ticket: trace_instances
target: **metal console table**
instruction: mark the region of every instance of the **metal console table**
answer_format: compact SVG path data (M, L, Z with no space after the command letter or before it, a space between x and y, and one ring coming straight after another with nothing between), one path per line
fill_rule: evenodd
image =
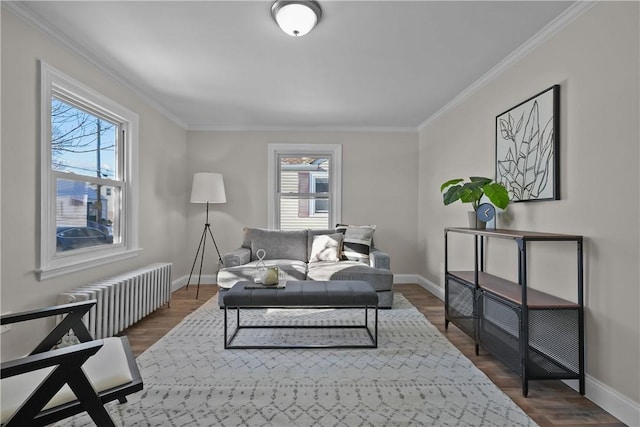
M585 394L583 271L583 236L498 229L445 228L445 329L450 321L475 340L477 354L481 345L517 373L522 379L522 392L525 398L528 394L528 381L546 379L579 379L579 394ZM568 301L527 287L527 247L530 242L553 242L574 241L577 245L577 302ZM518 283L484 272L485 242L487 238L509 239L516 242L518 250ZM470 271L449 271L448 233L468 234L474 236L474 269Z

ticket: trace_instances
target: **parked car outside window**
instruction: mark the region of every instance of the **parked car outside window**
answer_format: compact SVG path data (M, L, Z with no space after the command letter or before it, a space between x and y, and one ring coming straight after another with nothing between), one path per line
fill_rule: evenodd
M113 236L107 233L92 227L57 227L56 244L57 251L64 251L88 247L113 243Z

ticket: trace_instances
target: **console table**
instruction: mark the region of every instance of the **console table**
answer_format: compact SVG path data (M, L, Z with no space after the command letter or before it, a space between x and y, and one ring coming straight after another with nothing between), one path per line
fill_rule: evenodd
M475 340L477 354L481 345L517 373L522 379L522 394L526 397L528 393L528 381L544 379L579 379L579 394L585 394L584 346L583 259L583 236L499 229L445 228L445 329L450 321ZM577 274L576 303L527 287L527 246L533 242L571 241L576 242L577 252ZM508 280L484 271L485 240L490 238L514 240L518 251L518 283ZM474 269L465 271L449 271L448 238L449 233L459 233L473 236L474 252Z

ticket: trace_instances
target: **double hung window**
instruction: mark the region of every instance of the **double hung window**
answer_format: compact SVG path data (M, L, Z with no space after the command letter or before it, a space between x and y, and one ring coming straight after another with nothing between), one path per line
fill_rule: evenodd
M341 145L334 145L269 144L269 227L286 230L313 229L325 229L333 227L340 220L341 156Z
M57 71L45 64L41 64L42 79L41 108L42 121L41 150L42 168L41 199L41 239L40 278L46 278L131 256L137 249L134 164L136 160L137 115Z

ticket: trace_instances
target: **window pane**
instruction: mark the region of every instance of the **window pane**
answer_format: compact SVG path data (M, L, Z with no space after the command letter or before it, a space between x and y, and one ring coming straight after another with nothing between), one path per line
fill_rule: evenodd
M51 106L51 149L52 169L57 171L70 172L81 175L113 179L117 179L117 136L118 125L69 104L53 96Z
M325 155L315 156L309 155L291 156L283 155L279 157L279 180L280 204L279 208L280 228L289 230L304 229L326 229L329 225L329 175L330 159Z
M318 204L322 200L317 200L302 198L290 197L292 198L280 198L280 229L285 230L318 229L329 229L329 217L327 212L316 214L310 214L309 209L303 209L309 206L312 201ZM328 203L325 198L324 202Z
M323 156L281 156L279 160L280 166L280 173L279 192L284 193L300 193L315 192L311 187L311 175L322 175L326 177L326 188L328 189L329 164L329 159Z
M315 187L312 192L320 193L323 192L329 192L328 177L316 176L314 181L315 183Z
M86 182L64 179L57 179L56 194L56 251L58 252L100 245L109 245L120 242L120 187L96 185Z
M314 203L314 212L315 214L328 213L329 203L328 205L328 200L315 200Z

